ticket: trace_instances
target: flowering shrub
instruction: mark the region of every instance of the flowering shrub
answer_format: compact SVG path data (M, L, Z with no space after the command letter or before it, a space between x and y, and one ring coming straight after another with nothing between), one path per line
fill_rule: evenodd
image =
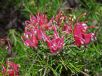
M16 29L10 29L8 33L7 33L9 41L4 44L8 45L9 44L11 46L6 46L6 50L1 48L0 46L0 64L4 64L0 66L0 70L2 67L2 71L0 71L0 76L80 76L81 73L81 76L92 76L96 74L99 75L98 73L102 71L102 40L102 36L101 31L102 33L101 22L101 17L102 19L101 12L101 6L99 6L97 2L91 0L87 0L85 6L88 8L82 8L73 10L66 7L66 1L63 5L63 0L22 0L24 1L19 4L18 5L21 10L19 12L19 8L17 11L17 20L18 24L21 28L17 28L21 31L22 25L24 25L22 21L22 16L24 20L24 18L29 16L29 12L30 14L34 14L37 12L44 12L48 14L48 16L44 14L40 13L38 13L35 15L31 15L29 20L25 20L25 29L21 39L21 34L20 32L15 30ZM66 12L64 13L75 15L75 17L74 18L70 16L66 16L61 12L60 12L56 15L55 15L59 8L60 9L64 11ZM93 26L87 25L91 23L93 24L91 25L95 25L97 24L99 28L99 30L93 32ZM79 17L76 17L82 12L87 12L88 14L84 17L81 20L79 15ZM94 21L87 23L84 20L84 18L88 20L95 19L95 23ZM95 39L95 33L97 36L97 41L93 42L91 41ZM1 42L5 40L1 40L0 45L2 45ZM8 2L12 3L12 0ZM21 66L20 69L18 63ZM9 62L5 60L10 60ZM17 64L13 62L17 62L18 64ZM25 45L22 45L24 42ZM17 1L13 1L16 2L20 0L18 0ZM12 23L12 19L10 19L11 21ZM5 19L3 22L5 23ZM22 40L23 40L23 43L22 44ZM22 5L23 2L23 7Z
M94 38L95 40L95 33L87 33L87 31L89 27L85 22L77 22L73 25L71 20L66 16L61 13L63 12L59 12L57 15L49 20L48 20L46 15L38 13L36 16L32 15L34 16L30 16L30 20L25 21L25 23L26 27L25 25L24 36L23 34L22 39L25 45L33 48L37 48L39 43L39 41L41 41L45 42L50 50L51 53L54 54L59 52L62 51L62 50L66 44L65 43L66 36L69 36L69 34L72 34L74 38L74 45L78 46L79 47L83 45L85 46L90 43ZM46 34L46 32L51 33L49 32L53 32L53 34L49 35ZM44 44L39 44L42 45ZM75 28L72 28L73 27Z

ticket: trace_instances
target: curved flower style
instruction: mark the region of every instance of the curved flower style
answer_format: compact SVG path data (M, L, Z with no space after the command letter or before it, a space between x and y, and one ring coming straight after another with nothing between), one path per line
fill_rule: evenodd
M47 44L49 48L51 53L57 53L58 52L63 48L64 44L64 38L55 38L57 39L53 39L47 42Z
M33 27L39 28L45 30L49 29L50 27L49 23L48 25L48 20L46 15L39 13L35 16L34 15L30 16L30 20L26 20L25 23L26 26L30 25L31 26L35 26Z
M6 76L19 76L19 65L14 63L15 62L7 61L6 64L7 67L6 67L2 65L3 70L2 68L2 73L4 76L8 75Z
M60 38L58 32L57 33L57 29L54 25L54 35L53 39L48 38L50 37L44 36L46 40L46 41L51 53L57 53L63 48L64 44L64 38L62 38L64 37Z
M90 43L91 40L94 39L95 35L94 33L88 33L87 35L87 29L90 27L86 26L88 25L82 22L78 23L76 23L74 29L74 33L73 31L74 34L75 44L80 47L81 45L85 45L89 43Z
M41 40L42 38L41 30L44 28L48 29L48 24L47 26L48 21L47 16L43 14L39 14L39 12L36 16L32 16L31 15L30 20L25 21L26 26L25 27L25 31L23 37L22 35L22 40L23 40L26 46L28 46L36 48L38 44L38 40Z
M72 33L72 26L67 24L64 24L63 29L62 28L63 32L66 32L64 33L68 34Z
M38 41L35 35L33 34L35 33L30 32L26 32L25 32L23 37L22 35L22 39L25 45L31 47L37 48L38 44Z
M27 25L30 24L34 25L38 25L42 26L44 24L48 23L48 20L46 15L38 13L35 17L34 15L30 16L30 20L25 21L26 26Z
M63 15L62 11L59 11L55 18L55 20L59 26L61 25L64 20L66 20L66 16Z

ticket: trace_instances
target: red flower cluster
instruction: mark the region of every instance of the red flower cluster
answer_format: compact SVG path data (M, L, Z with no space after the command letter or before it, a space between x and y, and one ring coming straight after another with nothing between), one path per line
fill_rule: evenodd
M15 62L7 61L6 64L7 67L6 68L3 64L2 67L3 68L2 71L3 76L19 76L19 65L14 63Z
M95 34L93 33L88 33L87 35L87 32L88 26L83 22L76 23L74 26L74 29L72 29L72 25L70 24L68 24L68 18L61 13L63 12L59 12L58 15L57 15L54 17L50 19L52 20L48 20L46 15L42 14L39 14L39 12L36 16L32 16L31 15L30 20L25 21L26 26L25 27L25 31L23 37L22 35L22 39L25 45L31 47L37 48L38 44L38 41L41 40L42 40L47 43L48 47L49 48L51 53L56 53L58 52L63 48L64 44L64 37L62 36L61 38L60 34L61 33L57 31L59 30L60 28L63 33L64 31L66 35L70 34L71 33L74 35L75 45L79 46L88 44L91 40L91 39L95 37ZM52 37L51 37L46 34L46 30L47 31L50 30L54 31L54 35L53 33Z
M48 25L48 21L46 15L42 14L37 14L36 16L32 16L31 15L30 20L25 21L25 25L26 24L24 36L22 36L23 42L24 40L25 45L32 47L37 48L38 44L38 40L41 40L43 38L42 34L43 36L43 31L42 30L46 29L44 28L49 29L48 27L51 27Z
M87 35L87 28L88 30L89 26L87 26L87 24L83 22L80 22L75 24L73 35L74 33L75 44L78 46L85 45L89 43L89 42L95 38L95 34L93 33L88 33Z

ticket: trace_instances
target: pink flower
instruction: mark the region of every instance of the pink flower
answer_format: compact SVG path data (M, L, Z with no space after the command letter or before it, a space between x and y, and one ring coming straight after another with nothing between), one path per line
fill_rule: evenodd
M49 48L51 53L56 53L60 51L63 47L64 43L64 38L56 38L58 39L53 39L47 42L47 44Z
M63 15L62 11L59 11L55 18L55 20L59 26L60 26L63 21L66 20L66 16Z
M50 37L44 36L46 40L46 41L51 53L57 53L58 52L63 48L64 44L64 38L62 37L61 39L58 34L57 29L58 28L54 27L54 35L53 39L48 38Z
M42 30L48 29L48 21L46 15L42 14L39 14L39 12L36 16L32 16L31 15L30 20L25 21L26 26L25 27L25 31L23 37L22 35L22 39L25 45L27 46L36 48L38 45L38 40L44 39L43 38L43 34Z
M43 26L41 25L48 23L48 20L46 15L38 13L36 16L32 15L30 16L30 20L25 21L25 24L27 25L30 24Z
M42 38L42 30L38 29L37 32L37 36L38 40L42 40L43 36Z
M46 42L47 41L50 39L45 33L43 30L39 29L37 32L37 34L38 40L42 40Z
M2 65L3 70L2 68L2 73L4 76L8 75L6 76L19 76L19 65L14 63L15 62L7 61L6 64L7 67L6 67Z
M39 27L35 26L29 24L29 26L28 24L25 28L25 31L23 32L30 32L34 34L35 36L37 34L38 28Z
M48 20L46 15L38 13L36 16L32 15L30 16L30 20L26 20L25 23L26 26L31 25L29 26L33 26L39 28L39 27L43 29L47 28L46 29L48 28L47 22L48 24Z
M70 34L72 31L72 27L70 25L66 24L64 24L64 26L62 30L63 30L63 32L67 33L65 34Z
M59 38L59 35L57 31L57 27L55 26L53 26L54 33L54 37L55 39Z
M33 34L35 33L30 32L26 32L25 32L23 37L22 35L22 39L25 45L31 47L37 48L38 44L38 41L35 35Z
M75 44L80 47L81 45L85 45L90 43L90 42L95 36L95 34L93 33L88 33L87 35L87 29L90 27L86 26L88 25L82 22L78 23L76 23L74 29L74 33L73 31L74 35Z

